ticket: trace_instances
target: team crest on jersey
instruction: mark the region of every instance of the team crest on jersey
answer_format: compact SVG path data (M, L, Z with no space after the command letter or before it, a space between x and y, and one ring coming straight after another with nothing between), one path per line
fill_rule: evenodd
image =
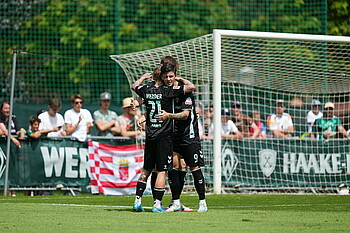
M173 89L180 89L180 86L173 86Z
M188 105L192 105L192 99L189 97L185 100L185 104Z

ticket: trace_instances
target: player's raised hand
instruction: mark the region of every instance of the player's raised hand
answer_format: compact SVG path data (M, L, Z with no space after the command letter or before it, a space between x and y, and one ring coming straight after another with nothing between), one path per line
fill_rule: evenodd
M146 73L142 75L141 78L145 80L151 78L152 78L152 73Z
M184 79L178 76L177 77L176 75L175 80L179 82L183 83L186 81Z

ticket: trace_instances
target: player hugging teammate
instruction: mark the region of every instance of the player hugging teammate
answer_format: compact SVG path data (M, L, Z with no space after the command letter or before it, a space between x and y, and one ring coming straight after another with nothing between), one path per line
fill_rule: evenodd
M133 90L142 98L147 110L146 119L146 141L144 159L144 164L136 189L136 196L133 208L135 211L144 212L141 202L141 198L146 187L147 180L153 169L151 185L154 201L153 212L172 212L190 209L183 206L180 202L180 197L184 184L187 166L190 167L194 179L195 187L199 196L199 207L198 212L206 212L207 208L205 197L205 185L203 173L200 167L205 165L201 149L198 128L197 115L194 109L194 98L192 92L195 87L190 81L180 78L176 76L178 65L175 59L170 56L167 56L162 59L160 67L155 68L153 75L149 74L145 74L133 84ZM168 177L172 195L172 201L170 207L165 211L161 204L165 189L166 172L168 172ZM153 81L145 85L141 86L143 80L153 77ZM187 163L185 165L182 159ZM159 68L161 72L159 76Z

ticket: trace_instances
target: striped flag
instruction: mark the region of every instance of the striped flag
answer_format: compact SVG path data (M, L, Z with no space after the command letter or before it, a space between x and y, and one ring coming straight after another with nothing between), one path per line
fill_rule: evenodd
M89 149L90 180L91 188L91 192L94 194L99 193L103 193L106 195L115 195L134 194L136 185L138 180L143 163L143 147L135 145L127 145L117 146L105 144L93 141L88 141Z

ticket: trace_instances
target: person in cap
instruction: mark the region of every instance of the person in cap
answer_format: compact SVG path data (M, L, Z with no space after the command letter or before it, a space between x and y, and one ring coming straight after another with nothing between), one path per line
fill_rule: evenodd
M100 109L95 111L93 115L95 122L96 127L98 132L97 133L98 136L111 136L120 135L121 130L120 129L119 121L118 120L118 116L116 112L110 110L111 98L111 94L107 92L103 92L105 93L101 93L99 102L100 104Z
M334 138L338 131L342 134L344 138L350 139L346 131L342 125L342 123L338 117L334 116L334 112L335 104L331 102L327 102L324 107L324 116L316 120L312 130L311 137L314 138L316 133L316 138L320 140L325 140Z
M238 129L243 135L243 137L247 138L252 137L250 138L255 138L259 137L260 132L259 128L250 116L247 115L242 113L242 106L240 102L241 101L234 101L232 105L232 111L233 113L232 120L235 124ZM250 127L253 131L253 133L250 137Z
M312 127L314 124L316 119L322 118L323 114L320 110L321 102L319 100L315 99L313 99L311 103L311 108L312 108L307 114L307 115L308 133L312 133Z
M234 122L230 119L231 115L231 113L229 109L225 108L221 110L221 128L222 138L234 138L238 139L243 138L243 135L242 134L236 126ZM212 123L209 129L208 137L211 139L213 139L214 131L214 124Z
M126 97L128 98L124 98L122 102L123 106L122 105L124 113L118 117L118 118L120 125L121 135L125 137L135 137L140 135L144 135L144 132L138 130L136 124L137 117L136 114L136 110L135 110L133 105L132 104L133 98L131 97Z
M290 115L289 114L284 112L285 110L285 104L283 99L280 99L276 101L276 113L269 116L267 121L268 127L273 137L280 138L289 138L294 132L294 127L292 119Z

